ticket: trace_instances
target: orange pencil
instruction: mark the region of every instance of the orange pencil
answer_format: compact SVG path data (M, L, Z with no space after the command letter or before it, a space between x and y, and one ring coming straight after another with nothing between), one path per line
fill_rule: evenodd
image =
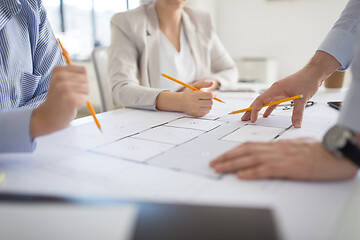
M303 95L296 95L298 96L294 96L289 98L284 99L271 102L264 105L262 106L265 107L275 105L288 101L295 100L295 99L299 99L303 98ZM248 107L250 108L241 109L241 110L234 111L228 114L236 114L244 112L247 112L252 110L252 107Z
M91 101L87 101L87 106L90 113L93 117L96 124L100 131L102 132L101 126L96 116L96 113L93 107L90 102ZM62 53L66 60L67 64L72 64L72 62L68 52L66 50L61 43L62 42L58 39L59 44L62 50Z
M163 73L162 76L171 80L183 86L193 90L196 91L201 91L200 89L196 88L195 87L183 82L172 77L168 75ZM216 98L213 98L214 100L224 103L226 103L220 99L215 97Z

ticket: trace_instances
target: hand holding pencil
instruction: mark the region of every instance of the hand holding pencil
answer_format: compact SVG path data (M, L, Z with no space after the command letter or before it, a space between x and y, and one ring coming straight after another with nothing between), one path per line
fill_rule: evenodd
M263 107L274 106L284 102L290 101L303 98L303 95L298 95L288 98L282 99L268 103L263 105ZM253 108L251 107L247 108L246 108L239 110L234 111L228 114L237 114L245 112L249 112L252 111Z
M164 73L163 72L162 76L179 84L189 89L196 91L200 91L202 90L196 87L181 81L170 76ZM218 98L214 97L213 99L219 102L225 103L225 102Z
M305 68L289 76L272 84L270 88L256 98L254 102L251 104L252 110L249 112L245 112L245 113L240 120L254 122L257 120L259 112L265 104L278 100L282 99L287 98L301 94L302 98L294 100L294 103L292 115L292 123L295 128L299 128L301 127L304 111L307 103L310 99L316 92L321 84L321 78L318 78L318 75L315 76L312 70L308 72ZM276 105L272 105L267 107L266 111L264 112L263 117L268 117L276 107Z
M202 117L209 113L212 108L213 104L213 100L222 101L214 97L214 93L211 91L202 91L199 89L210 89L214 87L214 82L207 80L200 80L193 83L193 85L190 85L165 74L161 75L166 78L166 82L168 79L185 87L186 89L183 91L176 92L164 91L159 94L156 100L156 107L158 110L171 111L175 111L184 112L194 117Z
M34 139L40 136L52 133L59 130L66 128L73 119L78 109L85 105L88 99L89 88L88 84L88 80L85 67L80 66L68 65L66 66L58 66L53 69L45 102L33 111L30 128L31 138Z
M87 101L87 103L86 103L90 113L94 119L95 122L99 130L102 132L101 126L96 116L96 113L93 107L90 102L91 101ZM63 56L64 56L68 65L72 64L72 62L68 52L67 51L63 46L60 40L58 39L59 44L61 48Z

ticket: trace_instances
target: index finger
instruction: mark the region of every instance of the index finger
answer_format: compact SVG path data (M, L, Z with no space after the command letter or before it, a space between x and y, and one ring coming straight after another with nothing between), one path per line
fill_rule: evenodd
M214 98L214 94L212 92L208 92L198 91L198 93L197 93L199 97L200 100L209 100Z
M294 101L294 107L292 117L292 122L294 127L296 128L300 128L302 123L303 114L307 101L307 99L299 99Z
M260 112L263 107L264 104L268 103L282 95L274 85L273 84L270 88L256 98L250 106L252 107L252 110L244 114L241 119L242 121L246 121L251 120L252 124L253 123L257 120L259 112Z

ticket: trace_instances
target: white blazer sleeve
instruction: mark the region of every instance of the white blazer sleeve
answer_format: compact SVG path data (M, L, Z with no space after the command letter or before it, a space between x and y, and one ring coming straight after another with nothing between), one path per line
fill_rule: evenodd
M211 38L210 48L211 62L211 68L212 74L210 77L217 80L221 85L223 87L227 87L237 82L238 78L238 71L234 62L232 58L226 50L222 43L215 32L213 32Z

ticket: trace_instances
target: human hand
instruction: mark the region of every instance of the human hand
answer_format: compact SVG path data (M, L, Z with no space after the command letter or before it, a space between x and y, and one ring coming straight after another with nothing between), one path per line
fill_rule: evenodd
M219 173L228 173L232 172L236 173L237 177L241 179L256 179L279 178L283 178L299 180L335 180L346 179L354 177L358 171L358 167L348 159L336 156L328 152L321 143L310 139L299 139L295 140L281 140L273 142L248 142L241 145L218 157L209 164Z
M69 65L67 66L59 66L54 68L50 82L47 97L44 103L34 110L31 121L30 131L32 139L44 135L63 129L73 120L77 110L85 104L88 98L89 90L88 80L85 67Z
M336 70L340 65L336 59L330 55L322 51L318 51L308 65L296 73L276 82L266 91L255 99L255 101L251 104L252 110L251 112L247 112L242 116L242 120L246 121L250 120L254 123L257 119L259 111L261 110L264 104L274 101L302 94L303 98L294 101L294 105L292 117L292 122L295 128L300 128L302 122L303 114L307 101L316 93L322 82ZM267 108L263 116L268 117L277 105L274 105Z
M220 85L218 81L214 79L207 78L205 79L199 80L194 82L192 85L197 88L200 89L205 92L209 92L214 91L219 88ZM204 82L210 83L212 84L208 87L204 87Z
M189 89L187 89L182 93L183 95L182 100L182 105L183 111L194 117L201 117L206 115L211 110L213 103L214 94L211 92L194 91ZM212 86L214 82L206 81L197 81L193 86L199 89L208 88Z
M314 80L309 73L309 72L304 69L284 79L280 80L276 82L266 91L255 99L255 101L251 105L253 111L247 112L241 118L244 122L249 120L254 123L257 120L259 111L262 109L264 104L274 101L302 94L304 98L300 99L294 100L294 106L292 116L292 122L295 128L300 128L303 116L304 109L308 100L316 93L319 87L318 79ZM267 118L278 105L274 105L268 107L264 113L263 117Z

